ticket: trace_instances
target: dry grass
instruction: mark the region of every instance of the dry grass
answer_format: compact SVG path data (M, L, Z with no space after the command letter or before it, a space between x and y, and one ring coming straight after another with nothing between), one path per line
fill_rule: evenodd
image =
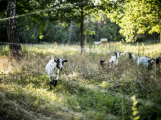
M61 113L62 110L58 107L52 106L50 102L46 102L48 101L57 102L59 105L67 107L71 110L82 113L87 117L93 119L106 119L109 117L112 119L122 119L123 116L127 116L124 118L129 120L131 112L131 107L132 105L130 100L131 96L135 94L142 101L138 107L140 109L139 113L142 119L153 118L153 115L149 115L149 112L155 114L153 110L154 108L160 110L160 94L161 93L157 92L161 90L160 84L161 74L155 70L147 71L146 69L140 68L136 66L136 61L129 61L127 57L123 57L119 59L119 64L114 68L108 68L108 62L110 58L114 51L129 52L133 52L133 54L141 56L143 55L155 58L160 54L161 44L153 45L143 45L139 46L127 45L123 45L120 43L112 43L106 46L85 46L86 52L80 55L80 50L79 46L68 46L49 45L43 46L39 45L35 46L23 46L24 56L21 61L17 63L10 61L10 57L6 56L8 53L0 57L1 74L6 72L6 75L3 74L0 78L2 83L0 87L1 91L6 91L10 94L12 92L18 94L13 97L16 101L21 100L21 101L26 100L30 107L37 110L34 115L42 114L50 120L53 111L60 111L60 117L58 114L58 119L69 113ZM49 86L48 77L45 73L45 66L50 59L51 54L61 57L63 55L63 59L68 59L68 61L65 65L65 69L61 74L58 85L53 91L48 90ZM26 98L27 93L23 92L19 89L14 89L16 87L10 86L11 90L7 88L10 87L6 84L5 79L7 79L27 90L32 93L36 94L42 97L35 97L34 95L30 95ZM106 59L107 66L103 70L99 64L100 59ZM148 99L153 105L149 108L147 108L147 101L144 99ZM120 97L120 96L128 95L127 99ZM48 100L46 101L40 102L43 97ZM66 119L71 119L74 117L67 116ZM145 112L140 111L145 108ZM122 103L122 99L124 100L124 104ZM108 49L111 52L107 53ZM124 111L129 111L130 113L126 112ZM76 119L76 115L74 118Z

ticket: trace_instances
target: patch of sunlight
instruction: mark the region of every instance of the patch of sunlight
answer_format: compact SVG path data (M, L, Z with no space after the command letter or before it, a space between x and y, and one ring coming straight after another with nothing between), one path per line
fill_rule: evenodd
M80 73L76 72L72 72L74 73L70 73L66 76L70 79L74 79L80 75Z
M5 70L0 70L0 73L6 74L10 73L12 69L9 69Z
M27 85L25 89L26 89L30 92L41 97L42 98L44 99L42 100L47 100L60 102L61 100L61 98L58 99L57 95L55 92L54 95L52 91L50 92L46 90L48 89L37 89L33 88L33 84L28 84L30 85Z
M108 88L110 85L108 82L104 81L99 85L104 88Z
M13 68L11 64L10 63L8 58L4 56L3 55L0 59L0 73L7 74L11 72L12 72Z

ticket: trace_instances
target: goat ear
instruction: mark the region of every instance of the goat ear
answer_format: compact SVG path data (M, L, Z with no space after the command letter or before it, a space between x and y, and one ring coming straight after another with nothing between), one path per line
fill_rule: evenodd
M58 60L60 58L58 56L54 56L57 57Z
M148 60L148 62L149 64L151 60Z
M107 60L100 60L100 63L103 63Z
M54 58L52 54L51 56L51 60L54 60Z
M116 52L113 53L116 54Z
M69 60L63 60L63 62L67 62Z

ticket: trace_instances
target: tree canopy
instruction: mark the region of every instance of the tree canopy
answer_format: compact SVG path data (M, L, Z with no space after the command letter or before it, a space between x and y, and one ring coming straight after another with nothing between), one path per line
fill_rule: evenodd
M160 13L161 12L160 10L161 2L156 0L150 1L152 0L140 0L142 1L136 0L132 1L126 0L119 0L121 1L116 1L115 3L117 7L111 12L106 12L108 13L107 16L111 18L111 20L116 22L121 28L120 33L124 35L126 37L126 41L136 41L137 38L139 34L141 34L147 32L150 34L151 34L154 32L160 33L160 26L161 28L160 21L161 18Z
M55 41L59 43L67 43L70 30L70 24L72 20L75 25L72 30L72 42L80 42L83 49L84 45L84 40L89 38L93 41L99 40L100 37L106 37L110 40L114 40L118 41L125 37L126 42L136 41L141 35L147 34L160 33L160 8L161 4L160 1L154 0L153 1L149 0L144 0L140 1L136 0L132 1L126 0L108 1L110 0L101 0L96 2L95 0L62 0L58 1L46 0L32 0L28 1L24 0L22 1L17 1L16 5L17 5L16 9L17 19L17 26L21 42L34 43L44 41L51 42ZM6 10L7 0L1 0L0 3L2 6L0 9L0 18L2 19L6 17ZM0 29L1 33L5 33L6 29L5 25L7 25L5 21L0 20L0 24L2 25ZM1 39L7 39L7 37L0 35ZM106 18L102 12L106 12L107 16Z

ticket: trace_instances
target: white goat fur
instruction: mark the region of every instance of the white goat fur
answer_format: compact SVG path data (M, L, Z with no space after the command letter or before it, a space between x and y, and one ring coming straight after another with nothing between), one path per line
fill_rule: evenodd
M121 52L114 52L115 55L116 53L116 57L119 58L120 58L120 56Z
M118 64L118 58L117 60L116 56L111 56L111 60L110 58L109 63L110 63L114 66L113 67ZM110 67L111 67L111 66L110 65Z
M144 57L144 56L139 58L137 55L137 65L141 65L144 66L148 68L149 62L148 62L150 59L150 63L154 65L154 60L153 60L150 58ZM153 65L152 67L154 67Z
M128 53L126 52L122 53L121 52L120 56L125 56L125 58Z
M56 80L58 80L59 70L56 66L57 66L57 64L54 60L53 54L52 56L51 54L51 59L46 66L45 69L49 77L49 81L51 82L51 77L56 77Z
M135 60L136 59L135 55L132 54L132 59Z

